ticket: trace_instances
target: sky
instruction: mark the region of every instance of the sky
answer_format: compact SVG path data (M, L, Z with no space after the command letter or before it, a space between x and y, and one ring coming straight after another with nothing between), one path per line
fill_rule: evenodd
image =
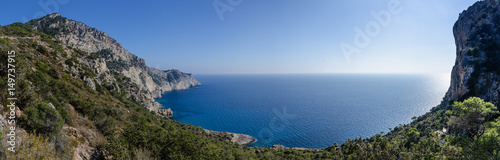
M452 28L460 13L477 0L354 0L350 1L344 0L157 0L148 2L120 0L42 0L32 1L24 0L14 1L5 1L0 8L0 25L6 25L15 22L22 22L54 12L58 12L64 17L79 21L105 32L120 43L130 52L146 60L148 66L160 69L178 69L182 71L197 74L300 73L450 73L455 60L456 51Z

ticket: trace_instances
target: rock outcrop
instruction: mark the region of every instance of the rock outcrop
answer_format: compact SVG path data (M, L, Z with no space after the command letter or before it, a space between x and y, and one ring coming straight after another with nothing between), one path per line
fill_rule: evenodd
M233 133L222 131L215 131L204 129L204 131L208 134L218 135L225 139L229 140L234 143L236 143L242 145L248 145L252 144L258 140L251 136L250 135Z
M449 107L452 101L460 101L471 96L477 96L500 107L500 16L500 4L498 0L485 0L477 2L466 10L461 13L453 28L456 46L456 61L452 71L450 88L443 99L441 106L445 108Z
M83 23L65 18L57 13L54 13L41 18L33 20L27 23L33 29L52 36L60 40L64 44L70 47L80 55L66 55L69 57L74 57L75 61L84 64L88 71L79 71L72 66L76 63L72 61L66 63L65 69L72 72L74 76L82 79L94 90L100 86L110 86L119 92L124 91L126 95L134 100L142 103L151 110L160 109L160 104L155 101L154 98L159 98L161 94L167 91L186 89L201 84L190 74L181 72L177 70L169 70L165 71L151 68L146 65L144 60L130 53L126 50L114 39L105 33L94 28L88 26ZM131 85L121 87L115 83L118 80L124 80ZM120 77L116 75L123 75L127 78Z
M168 118L173 116L173 110L172 112L171 108L167 108L169 109L158 109L154 110L155 112L164 117L168 117Z
M282 145L277 144L273 144L275 145L272 145L271 149L272 148L276 150L281 150L286 149L286 147Z

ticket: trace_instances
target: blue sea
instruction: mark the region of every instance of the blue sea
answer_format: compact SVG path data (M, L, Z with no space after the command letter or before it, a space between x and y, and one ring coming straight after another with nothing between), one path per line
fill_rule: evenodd
M289 147L322 148L330 146L335 143L342 143L349 138L353 139L357 137L368 138L378 133L387 132L399 124L406 124L410 122L412 117L423 115L433 107L438 105L442 99L449 86L449 74L418 75L406 74L285 74L271 75L193 75L202 85L187 90L173 91L165 93L162 98L156 99L166 108L172 108L174 114L173 119L187 124L191 124L212 130L248 134L259 140L250 146L271 146L276 143Z

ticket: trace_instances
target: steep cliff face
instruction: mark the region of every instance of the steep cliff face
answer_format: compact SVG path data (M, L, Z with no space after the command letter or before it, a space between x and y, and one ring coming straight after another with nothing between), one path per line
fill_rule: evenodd
M141 102L150 109L154 109L160 106L154 99L160 97L163 92L167 91L184 89L201 84L189 74L174 70L163 71L146 66L144 59L142 59L130 53L122 47L120 43L103 32L79 22L62 17L57 13L55 13L26 23L34 29L57 38L64 44L73 48L77 52L82 54L79 56L75 56L78 61L84 64L96 74L90 76L84 72L80 72L69 64L64 67L73 72L75 76L79 76L86 81L88 85L95 89L95 84L109 86L111 86L119 91L121 90L127 92L127 97L131 97L135 100ZM114 82L119 78L119 74L123 75L132 85L125 88L122 88Z
M495 104L496 106L500 105L500 51L500 4L498 0L487 0L477 2L466 10L460 14L458 21L454 25L453 30L456 46L456 61L452 71L450 87L444 98L442 106L447 108L452 101L460 101L471 96L477 96Z

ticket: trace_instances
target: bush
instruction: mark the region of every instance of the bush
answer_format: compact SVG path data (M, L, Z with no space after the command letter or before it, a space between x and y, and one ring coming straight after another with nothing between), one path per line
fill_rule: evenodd
M45 47L38 45L40 46L37 46L36 50L40 53L44 55L47 55L48 53L47 49Z
M73 50L76 54L77 52L79 56L80 54L80 56L83 55L88 55L88 53L77 48L73 48Z
M72 120L71 116L69 114L66 110L66 107L61 104L56 98L51 95L47 95L47 97L46 99L52 103L55 107L57 111L64 121L64 123L69 124Z
M76 55L75 57L71 57L70 59L65 60L65 64L66 64L71 67L72 66L73 66L79 63L77 59L76 60Z
M54 68L50 68L52 69L49 69L48 73L51 77L55 79L59 79L59 74Z
M47 73L48 72L50 67L49 66L46 62L37 62L36 64L39 70L40 70Z
M28 108L24 110L24 115L22 115L20 119L20 123L27 129L33 131L43 134L47 136L53 136L59 133L62 128L63 124L63 120L56 110L48 105L44 103L39 103L34 106Z
M480 137L484 132L486 123L492 118L498 116L500 113L497 109L493 104L489 102L485 102L481 99L477 97L472 97L461 102L455 102L452 106L451 110L448 110L446 113L452 116L449 122L450 133L463 134L467 136L472 139Z
M9 40L6 38L0 38L0 44L3 45L8 45L9 44Z
M39 70L36 71L32 73L27 77L30 82L37 84L41 86L47 85L48 82L44 74L45 73L43 73Z
M86 57L93 60L101 58L97 53L91 53L91 54Z
M478 46L473 47L475 48L469 50L468 52L467 50L467 55L475 57L479 57L480 55L480 51Z
M84 73L84 74L86 77L95 78L96 76L96 75L93 71L89 70Z

